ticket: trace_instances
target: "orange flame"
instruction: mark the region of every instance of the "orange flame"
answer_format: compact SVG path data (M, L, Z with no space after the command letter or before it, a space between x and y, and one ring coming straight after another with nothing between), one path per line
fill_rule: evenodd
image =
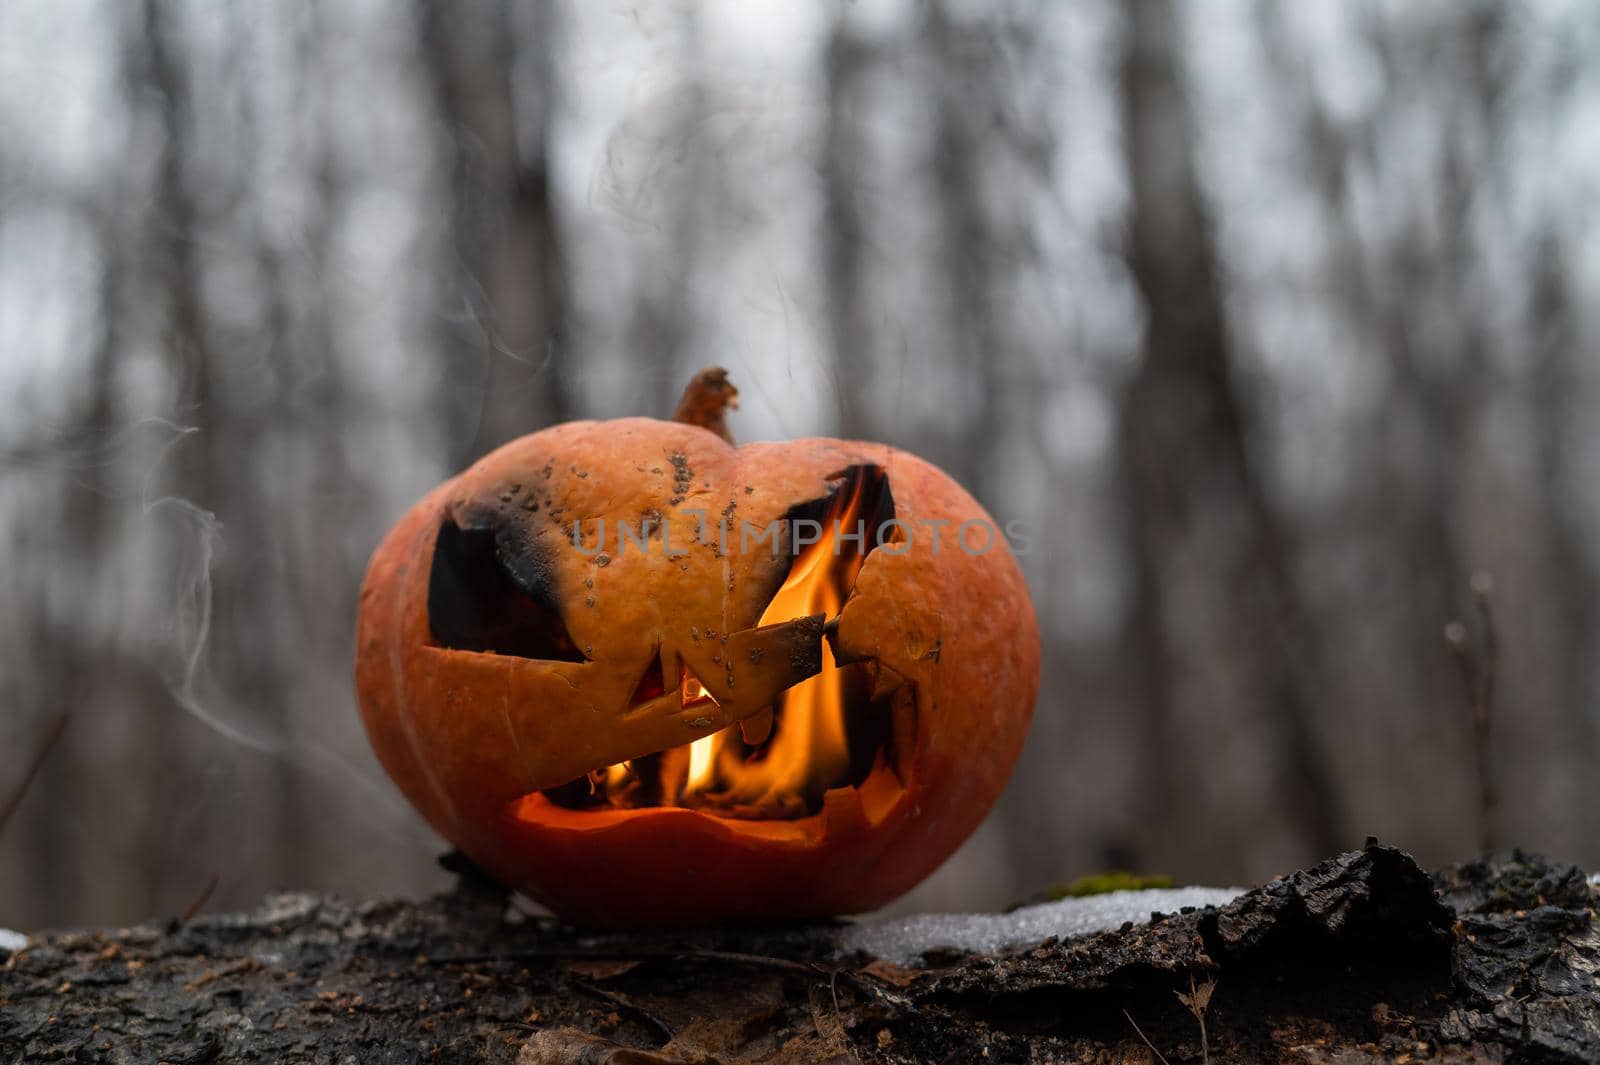
M845 716L845 675L826 640L822 641L820 673L783 692L774 708L771 738L751 748L737 724L687 745L687 758L670 756L662 763L676 780L663 779L662 800L667 805L743 807L780 815L799 811L846 777L851 763ZM859 478L834 496L823 519L820 538L797 553L784 583L757 622L763 626L817 614L836 618L863 562L866 546L857 538L866 496L866 478ZM626 763L591 774L597 795L616 801L631 772ZM697 678L680 664L680 692L683 705L711 697Z
M842 679L827 641L823 641L821 672L784 692L777 709L773 736L759 756L747 757L737 725L692 743L688 782L683 795L685 802L713 793L727 803L760 806L803 795L842 777L849 766ZM855 522L861 494L859 481L854 492L830 511L820 540L805 547L794 561L788 577L757 623L764 626L818 613L832 619L842 607L844 591L852 582L861 556L841 552L838 536L841 526L848 532Z

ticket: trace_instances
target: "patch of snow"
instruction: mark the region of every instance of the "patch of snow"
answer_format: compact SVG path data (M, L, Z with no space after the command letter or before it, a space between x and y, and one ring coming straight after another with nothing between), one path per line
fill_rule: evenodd
M1600 890L1600 873L1597 873L1590 876L1588 882L1591 887Z
M315 915L321 902L319 897L308 893L286 892L268 895L252 918L261 924L272 924L302 922Z
M6 929L0 927L0 951L15 952L22 950L28 945L28 937L20 933Z
M1025 906L1005 914L929 914L863 921L842 931L838 940L842 952L860 951L901 965L914 963L923 952L943 947L983 954L1033 945L1051 937L1068 938L1119 928L1125 923L1146 924L1152 912L1173 913L1185 907L1222 906L1245 892L1244 888L1185 887L1181 888L1119 891Z

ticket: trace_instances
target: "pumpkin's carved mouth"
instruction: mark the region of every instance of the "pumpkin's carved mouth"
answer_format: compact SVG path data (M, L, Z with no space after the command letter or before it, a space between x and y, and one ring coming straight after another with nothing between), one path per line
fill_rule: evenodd
M859 788L872 776L900 791L915 729L915 686L866 661L825 669L805 685L832 686L839 692L837 705L819 704L804 692L790 692L768 713L764 733L752 733L747 724L731 726L695 742L602 768L537 796L569 810L632 810L662 807L693 809L727 818L762 820L796 819L820 813L830 794ZM685 699L694 699L695 680L688 676Z

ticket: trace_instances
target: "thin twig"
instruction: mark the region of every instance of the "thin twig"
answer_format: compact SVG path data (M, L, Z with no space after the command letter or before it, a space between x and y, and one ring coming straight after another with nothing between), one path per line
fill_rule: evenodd
M801 974L810 977L828 977L831 987L840 979L866 997L892 1004L899 1002L896 996L846 968L792 960L774 956L694 948L633 948L603 949L572 947L549 947L500 952L450 954L426 957L421 963L427 965L474 964L501 964L534 961L635 961L691 959L770 969Z
M623 996L603 989L580 979L569 978L568 984L581 992L607 1002L651 1027L668 1043L675 1037L675 1030L664 1020L645 1008Z
M838 971L811 963L800 962L773 956L723 951L694 949L689 951L679 952L679 956L727 962L733 964L740 964L802 972L812 975L827 975Z
M45 729L20 779L0 805L0 832L2 832L21 802L32 782L42 768L51 751L61 738L70 717L67 711L57 713L46 725Z
M1139 1037L1163 1065L1170 1065L1170 1063L1141 1030L1127 1009L1123 1008L1122 1013Z
M1193 973L1189 972L1188 976L1190 991L1188 1005L1198 1022L1202 1043L1203 1065L1209 1065L1209 1048L1205 1017L1206 1010L1209 1004L1211 993L1215 986L1215 981L1208 981L1203 994L1197 989Z
M542 960L619 961L672 960L688 958L800 972L812 976L826 975L831 971L820 966L771 956L691 948L665 948L599 949L576 947L552 947L488 953L445 955L427 958L425 963L431 965L535 961Z
M210 899L218 886L220 879L220 872L213 871L197 897L183 910L178 919L178 925L185 925L196 916Z
M798 961L766 955L693 948L631 948L603 949L572 947L548 947L499 952L451 954L425 957L420 963L426 965L475 964L500 964L535 961L635 961L691 959L770 969L829 979L831 987L841 980L866 997L891 1005L899 1005L903 1002L897 995L845 967Z
M613 961L646 960L663 957L677 957L672 953L659 953L647 954L639 951L611 950L593 950L581 948L535 948L501 952L462 953L424 957L420 963L425 965L482 964L509 963L548 960Z
M1466 625L1458 620L1451 621L1445 628L1445 638L1461 669L1468 696L1479 798L1479 843L1481 852L1491 853L1498 847L1498 796L1493 777L1491 759L1493 704L1500 665L1499 639L1491 602L1493 583L1489 574L1479 572L1472 576L1471 588L1481 631L1481 647L1474 648Z
M1492 715L1500 668L1500 653L1498 633L1491 604L1492 582L1486 573L1474 577L1473 590L1483 635L1483 661L1480 696L1474 708L1474 730L1483 818L1481 842L1485 851L1498 849L1498 797L1491 766Z

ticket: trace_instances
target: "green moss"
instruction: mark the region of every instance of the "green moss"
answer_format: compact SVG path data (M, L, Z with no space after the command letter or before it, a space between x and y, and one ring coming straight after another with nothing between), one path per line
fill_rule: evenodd
M1170 888L1174 886L1173 877L1163 874L1140 875L1122 871L1109 871L1079 878L1066 885L1057 885L1050 888L1049 895L1053 899L1090 896L1119 891Z

